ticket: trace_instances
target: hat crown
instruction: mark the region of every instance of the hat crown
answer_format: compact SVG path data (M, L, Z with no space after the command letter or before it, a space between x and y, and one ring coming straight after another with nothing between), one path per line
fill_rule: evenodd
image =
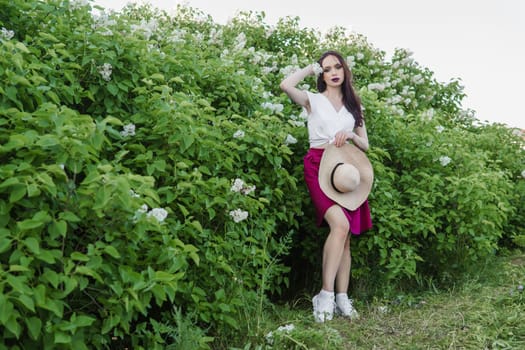
M332 185L337 192L341 193L345 193L353 191L359 186L360 182L360 174L358 169L354 165L347 163L339 163L335 165L332 171Z

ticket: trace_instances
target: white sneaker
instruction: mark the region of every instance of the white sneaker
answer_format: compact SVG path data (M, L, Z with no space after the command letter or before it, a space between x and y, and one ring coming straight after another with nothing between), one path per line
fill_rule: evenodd
M358 313L353 306L353 301L350 299L345 295L345 296L336 298L336 302L335 313L338 315L352 319L356 319L360 318Z
M330 298L326 298L320 297L318 294L313 297L312 301L313 305L313 312L315 321L321 323L327 321L332 320L335 306L334 297Z

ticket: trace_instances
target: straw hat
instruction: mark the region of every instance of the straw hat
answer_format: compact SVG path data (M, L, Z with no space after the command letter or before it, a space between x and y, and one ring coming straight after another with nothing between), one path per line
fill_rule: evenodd
M322 191L331 199L342 206L350 210L356 210L367 198L371 190L373 179L373 169L371 164L365 153L353 144L346 144L340 147L329 145L325 150L321 159L319 170L319 181Z

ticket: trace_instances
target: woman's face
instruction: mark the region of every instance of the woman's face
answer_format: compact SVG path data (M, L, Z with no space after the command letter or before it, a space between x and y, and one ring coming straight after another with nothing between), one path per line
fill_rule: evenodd
M343 66L339 61L337 57L330 55L325 57L321 63L323 71L323 79L328 86L336 87L341 86L344 80L344 70Z

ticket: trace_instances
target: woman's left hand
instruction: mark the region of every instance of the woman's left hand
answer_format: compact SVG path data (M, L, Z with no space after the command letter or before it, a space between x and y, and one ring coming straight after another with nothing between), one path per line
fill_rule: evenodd
M338 132L337 132L334 138L333 144L337 147L340 147L344 145L348 139L353 139L353 138L355 135L355 133L351 131L347 132L348 131L340 131Z

